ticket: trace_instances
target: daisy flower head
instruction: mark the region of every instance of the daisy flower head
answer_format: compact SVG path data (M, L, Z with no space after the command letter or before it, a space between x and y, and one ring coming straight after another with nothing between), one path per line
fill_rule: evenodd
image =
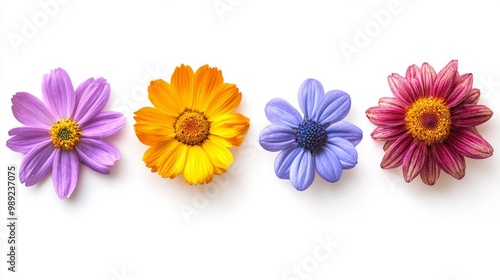
M31 186L37 183L51 171L55 190L60 199L70 198L77 185L80 162L101 174L109 174L109 169L120 157L120 152L103 139L118 132L124 125L126 120L120 112L102 111L108 102L110 95L110 87L104 78L89 78L74 89L70 78L65 70L58 68L45 75L42 81L42 93L43 101L26 92L17 92L12 99L12 111L15 118L25 126L11 129L8 133L11 137L6 144L11 150L25 154L20 166L20 181L27 186Z
M219 175L224 173L233 161L233 155L228 148L238 146L243 142L244 136L249 128L249 119L242 114L234 112L240 104L242 96L235 84L224 83L222 72L216 68L205 65L194 72L190 66L182 65L176 68L169 83L160 79L152 81L148 87L149 99L154 107L145 107L135 112L135 131L138 138L142 143L149 146L143 157L146 166L163 177L174 178L182 173L184 180L189 184L203 184L211 181L214 174Z
M275 161L274 167L276 175L282 179L289 179L291 183L297 190L302 191L306 189L313 183L316 171L324 180L332 183L339 181L343 169L351 169L357 164L358 154L355 147L362 139L362 131L356 126L343 120L350 111L351 100L348 94L339 90L333 90L325 93L322 84L314 79L307 79L299 86L298 99L303 116L291 105L285 100L278 98L270 100L265 107L265 114L271 123L260 132L259 141L264 149L274 152L280 151Z
M405 77L395 74L390 75L388 79L389 85L394 97L381 97L378 106L369 108L366 112L368 119L377 126L371 135L374 140L385 141L384 149L385 153L381 162L381 168L388 169L402 166L403 176L406 182L411 182L418 174L426 185L434 185L438 179L442 170L457 179L464 178L466 165L465 158L482 159L489 157L493 154L493 148L479 133L475 127L489 120L493 114L491 110L483 105L478 105L480 90L472 87L473 77L470 73L460 75L457 70L459 63L455 60L451 60L438 74L427 62L420 67L413 65L408 68Z

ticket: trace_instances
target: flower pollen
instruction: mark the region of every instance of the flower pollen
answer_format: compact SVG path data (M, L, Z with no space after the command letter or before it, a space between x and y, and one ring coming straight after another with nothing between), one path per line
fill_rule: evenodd
M296 133L296 140L299 145L306 150L313 152L315 152L322 148L326 142L327 138L327 134L325 129L323 125L313 120L307 120L298 126Z
M425 142L428 146L444 141L450 133L451 127L451 116L450 109L447 107L442 99L430 97L432 98L423 98L419 99L412 104L407 111L405 117L405 121L406 127L413 137L413 138Z
M57 121L56 123L52 125L49 134L51 135L51 139L54 147L66 150L73 150L75 146L80 140L82 132L79 128L78 124L70 118L65 118L67 119L62 119Z
M209 132L210 128L210 123L207 119L204 114L193 110L188 109L183 112L176 120L174 125L175 135L175 139L184 144L192 146L202 144L208 137Z

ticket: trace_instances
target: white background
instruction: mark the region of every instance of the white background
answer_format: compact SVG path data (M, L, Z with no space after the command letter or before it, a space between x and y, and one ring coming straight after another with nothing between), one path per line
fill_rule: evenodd
M105 177L82 165L77 189L70 200L60 200L55 193L50 176L32 188L18 187L17 273L8 272L5 261L0 265L0 279L99 279L108 280L191 279L404 279L450 280L500 279L500 175L498 154L486 160L467 160L467 175L459 182L443 172L435 187L425 186L418 178L409 185L403 181L400 169L382 171L378 165L383 155L382 144L371 139L370 134L375 127L365 117L365 109L376 105L379 97L391 95L386 79L393 72L404 74L409 65L429 61L438 71L452 59L458 59L460 73L474 73L474 86L482 90L481 102L497 112L490 121L479 127L480 134L499 150L500 68L499 13L497 1L360 1L248 1L244 0L154 1L126 1L68 0L54 3L48 15L42 6L50 0L2 1L0 5L1 31L0 67L1 144L8 139L7 130L21 125L12 116L10 99L15 92L27 91L41 98L41 75L58 66L68 71L75 86L89 77L105 77L112 86L112 97L106 109L125 112L128 120L124 130L108 140L121 151L122 157ZM162 78L168 81L175 67L183 62L196 69L205 63L222 69L226 81L237 84L244 96L239 111L252 119L244 146L233 150L235 160L230 171L211 184L209 197L185 184L181 178L163 179L144 166L142 156L147 147L140 143L134 134L132 112L150 104L146 97L146 87L150 80ZM276 154L263 150L258 143L259 132L268 124L263 107L272 97L281 97L298 107L297 89L305 78L317 78L327 90L342 89L352 96L352 109L347 119L364 130L364 140L358 145L359 163L353 170L346 171L339 182L331 185L317 176L312 186L304 192L297 192L288 181L278 179L272 170ZM6 259L6 188L1 188L0 260ZM23 155L11 151L2 144L2 169L11 164L19 166ZM344 54L341 45L356 48L356 53ZM336 247L328 251L320 245L328 240ZM375 14L391 14L378 24ZM293 266L303 272L293 275ZM36 29L26 31L30 22Z

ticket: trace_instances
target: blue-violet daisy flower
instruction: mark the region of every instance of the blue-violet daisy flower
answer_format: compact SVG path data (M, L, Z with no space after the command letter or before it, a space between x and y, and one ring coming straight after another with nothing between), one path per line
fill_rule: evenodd
M43 102L36 97L26 92L17 92L12 99L12 109L14 117L25 126L14 128L9 131L10 138L6 144L11 150L25 154L20 166L20 181L27 186L31 186L39 182L51 171L55 190L60 199L70 198L77 184L80 162L100 173L109 174L108 167L113 165L120 157L119 151L103 139L118 132L124 125L126 120L121 113L106 111L102 112L110 97L110 87L104 78L89 78L74 90L69 74L59 67L43 77L42 90Z
M274 166L276 175L282 179L289 179L294 187L300 191L307 189L313 182L315 175L315 170L325 180L332 183L339 180L343 169L353 168L357 163L358 156L355 146L362 140L362 132L360 128L343 120L349 112L351 103L350 96L345 92L338 90L332 90L325 94L322 84L314 79L307 79L301 85L298 94L299 105L304 114L303 118L300 113L285 100L278 98L269 101L265 109L266 116L273 123L262 130L259 140L262 147L271 152L281 151L276 158Z

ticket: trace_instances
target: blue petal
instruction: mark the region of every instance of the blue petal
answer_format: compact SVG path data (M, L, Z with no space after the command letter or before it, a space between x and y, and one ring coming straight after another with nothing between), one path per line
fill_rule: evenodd
M340 121L332 124L326 128L327 136L328 139L335 138L342 138L347 140L351 142L355 146L359 144L361 140L363 135L362 130L358 127L348 122L344 121Z
M333 151L337 157L341 164L343 169L348 169L352 168L357 164L358 154L353 144L347 140L340 138L333 138L327 140L327 145L324 147L327 147Z
M306 189L311 185L314 180L315 174L314 165L312 155L310 152L300 148L300 151L295 158L292 163L290 169L290 180L292 184L297 190L302 191Z
M304 114L306 120L312 120L314 116L314 113L322 96L324 95L324 90L322 84L318 81L314 79L306 79L301 85L299 89L298 96L299 104Z
M337 90L327 92L321 99L316 109L316 110L319 115L316 120L322 123L326 124L339 121L343 119L349 112L351 104L351 100L349 95L343 91Z
M327 181L332 183L336 182L340 179L342 172L342 166L335 152L330 145L326 145L322 151L315 155L315 166L316 170L321 177Z
M293 161L301 150L297 144L295 144L280 152L276 158L274 165L275 172L278 177L282 179L290 179L290 168Z
M259 141L262 147L267 150L273 152L283 150L296 143L295 136L295 131L290 127L278 124L271 124L264 128L261 132L259 137Z
M265 113L267 117L272 123L281 124L291 127L296 127L302 122L302 118L299 112L285 100L279 98L275 98L268 102L265 108Z

